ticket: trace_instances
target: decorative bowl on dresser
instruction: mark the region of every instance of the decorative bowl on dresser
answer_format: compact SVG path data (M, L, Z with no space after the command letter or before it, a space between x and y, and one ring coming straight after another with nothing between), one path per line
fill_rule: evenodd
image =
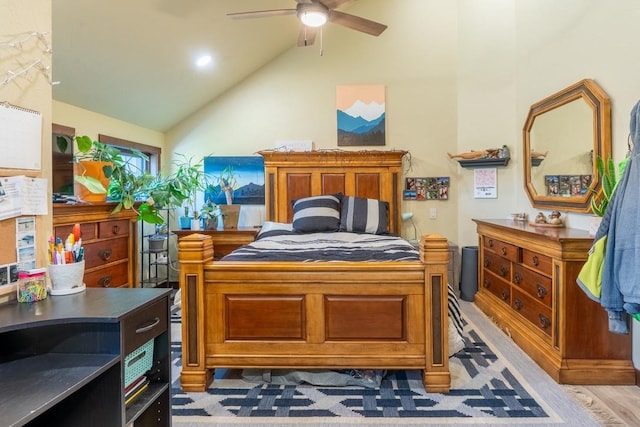
M635 384L635 372L631 358L631 336L615 334L608 331L608 315L599 303L588 298L576 283L576 278L588 255L593 239L586 231L564 228L540 228L521 222L509 220L475 220L479 239L478 274L478 289L474 303L505 332L557 382L565 384Z

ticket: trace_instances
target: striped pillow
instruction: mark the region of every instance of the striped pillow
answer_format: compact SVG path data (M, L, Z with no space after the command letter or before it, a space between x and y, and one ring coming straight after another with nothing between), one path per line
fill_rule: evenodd
M299 232L304 232L309 233L316 232L335 231L339 231L340 215L340 201L336 196L330 195L323 195L304 198L294 201L293 206L293 230Z
M340 221L340 231L376 234L384 234L388 233L388 203L374 199L370 199L350 196L343 196L342 203Z

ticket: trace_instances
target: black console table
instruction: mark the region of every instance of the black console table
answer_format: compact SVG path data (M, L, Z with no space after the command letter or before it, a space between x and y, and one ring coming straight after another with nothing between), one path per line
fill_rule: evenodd
M72 295L52 296L36 303L11 303L0 306L0 425L5 426L150 426L171 426L170 329L169 325L170 289L88 288L85 292ZM153 339L153 362L147 376L150 380L148 387L129 405L125 405L125 356Z

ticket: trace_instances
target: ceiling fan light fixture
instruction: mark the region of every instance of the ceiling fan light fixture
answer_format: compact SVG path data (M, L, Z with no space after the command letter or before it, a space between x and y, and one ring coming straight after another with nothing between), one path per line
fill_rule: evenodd
M329 10L325 7L319 4L300 4L297 12L297 16L304 25L311 27L320 27L324 25L328 20Z

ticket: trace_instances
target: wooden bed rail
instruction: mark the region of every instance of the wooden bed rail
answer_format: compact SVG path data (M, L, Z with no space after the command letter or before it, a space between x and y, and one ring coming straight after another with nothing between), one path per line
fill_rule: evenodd
M312 263L290 262L230 262L213 260L213 245L211 237L196 233L180 239L178 256L182 322L182 361L181 384L184 391L203 391L212 383L214 368L285 368L316 369L320 368L417 369L422 371L425 388L430 392L448 392L450 385L448 354L448 309L447 280L449 249L447 238L433 234L422 236L419 247L421 261L381 262L320 262ZM367 315L374 310L376 315L366 321L374 322L363 328L356 315ZM265 324L274 326L267 331Z

